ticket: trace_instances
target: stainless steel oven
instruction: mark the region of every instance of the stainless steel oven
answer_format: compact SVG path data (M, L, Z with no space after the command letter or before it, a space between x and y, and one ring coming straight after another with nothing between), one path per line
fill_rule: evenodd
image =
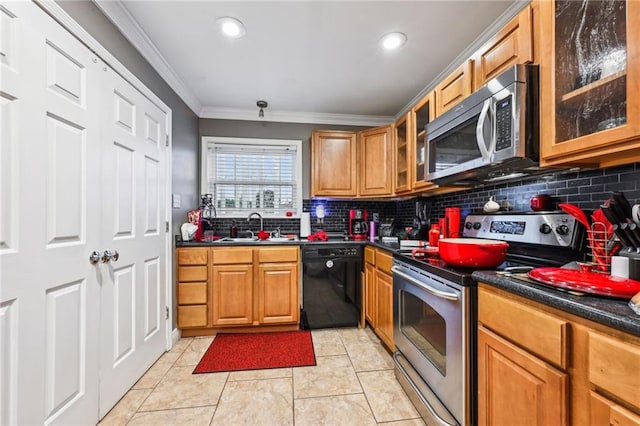
M443 425L467 425L472 423L473 413L471 395L473 387L473 357L474 333L472 309L472 292L476 287L460 285L443 277L428 272L394 257L393 274L394 308L394 332L396 375L427 423Z

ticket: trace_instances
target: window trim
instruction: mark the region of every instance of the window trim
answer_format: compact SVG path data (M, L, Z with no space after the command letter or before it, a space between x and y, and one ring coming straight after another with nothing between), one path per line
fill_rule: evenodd
M303 183L302 168L302 140L278 139L254 138L221 137L217 136L202 136L200 148L200 186L199 184L200 193L196 200L200 200L200 194L208 193L207 168L207 152L209 143L221 143L243 145L296 145L296 151L295 169L296 193L296 198L294 202L296 207L296 212L291 216L262 211L261 209L254 209L266 218L285 219L300 218L303 206L302 187ZM232 218L245 218L247 214L237 211L222 215L218 214L217 217Z

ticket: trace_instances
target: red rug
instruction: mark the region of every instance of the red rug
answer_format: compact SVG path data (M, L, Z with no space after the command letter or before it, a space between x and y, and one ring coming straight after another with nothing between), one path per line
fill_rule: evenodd
M260 333L224 334L217 335L193 372L194 374L203 373L277 368L305 366L314 366L316 363L311 333L308 329L299 331Z

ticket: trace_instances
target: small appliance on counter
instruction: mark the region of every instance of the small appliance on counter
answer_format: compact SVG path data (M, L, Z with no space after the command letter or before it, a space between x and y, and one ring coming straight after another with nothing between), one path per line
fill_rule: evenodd
M349 211L349 226L348 233L349 237L355 240L363 240L367 238L368 228L367 220L368 218L368 214L366 210L361 210L353 209Z

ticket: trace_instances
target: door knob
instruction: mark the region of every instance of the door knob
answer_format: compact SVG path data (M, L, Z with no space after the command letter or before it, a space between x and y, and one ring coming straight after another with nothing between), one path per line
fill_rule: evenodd
M116 263L119 258L119 254L116 250L112 251L108 250L105 250L103 254L101 259L103 263L107 263L111 260Z
M89 260L91 264L95 264L99 262L101 258L101 255L99 251L94 251L90 254L89 259Z

